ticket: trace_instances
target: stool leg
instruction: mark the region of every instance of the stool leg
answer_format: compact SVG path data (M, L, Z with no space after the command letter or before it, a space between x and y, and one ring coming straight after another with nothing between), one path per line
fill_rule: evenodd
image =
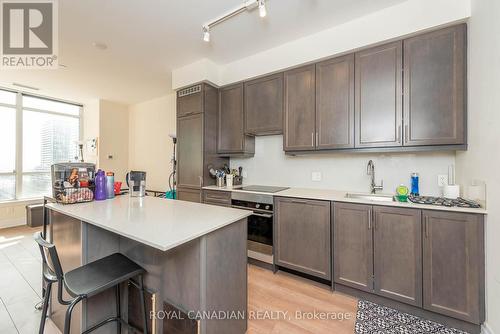
M115 289L116 295L116 309L118 321L117 322L117 333L120 334L121 334L121 309L120 290L120 285L118 284Z
M141 310L143 314L143 333L146 334L148 333L147 324L146 306L145 302L144 289L143 276L141 275L139 275L139 284L140 292L141 306Z
M39 329L39 334L43 334L47 315L48 307L49 302L51 293L52 282L49 282L46 287L41 315L41 319Z
M70 334L71 318L72 312L74 308L82 299L82 297L76 297L71 303L66 311L65 320L64 330L64 334Z

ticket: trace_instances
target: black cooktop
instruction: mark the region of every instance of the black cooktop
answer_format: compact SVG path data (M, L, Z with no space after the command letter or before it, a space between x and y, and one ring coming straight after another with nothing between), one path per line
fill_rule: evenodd
M473 201L461 198L451 199L442 197L424 196L409 196L409 200L414 203L434 205L450 207L475 208L480 208L481 206L477 203Z
M288 189L290 188L286 187L266 186L252 185L248 185L250 186L245 186L240 189L246 191L251 191L269 193L275 193L284 190Z

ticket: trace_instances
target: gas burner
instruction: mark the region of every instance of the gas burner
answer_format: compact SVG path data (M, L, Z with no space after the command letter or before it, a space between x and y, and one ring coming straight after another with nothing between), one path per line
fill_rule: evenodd
M473 208L480 208L481 206L477 203L473 201L461 198L451 199L442 197L424 196L409 196L409 200L414 203L420 204L424 204L442 206L450 207Z

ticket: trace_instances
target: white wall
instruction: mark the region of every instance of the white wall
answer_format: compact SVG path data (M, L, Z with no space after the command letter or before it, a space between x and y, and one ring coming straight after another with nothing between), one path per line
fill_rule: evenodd
M111 171L115 173L115 181L124 181L128 170L129 154L129 127L128 106L110 101L100 100L99 127L99 160L98 167L107 171ZM108 158L111 154L112 158Z
M215 64L209 61L202 60L172 71L172 87L176 89L198 81L205 80L211 81L219 85L223 85L297 65L353 50L365 46L379 43L439 26L465 20L470 16L470 0L409 0L402 3L370 14L312 35L307 36L228 64Z
M176 123L175 94L169 94L169 95L148 101L133 105L129 107L130 116L129 123L130 128L129 147L129 169L147 171L147 188L154 190L165 191L168 187L168 177L172 170L171 160L173 149L173 144L169 134L176 133Z
M85 103L83 110L83 131L82 138L85 143L88 139L99 138L100 101L99 99L96 99ZM86 145L84 145L84 158L86 162L98 164L98 151L96 155L86 150Z
M500 333L500 245L498 241L500 234L500 174L497 169L500 164L500 156L499 152L500 142L500 28L499 14L500 10L500 0L472 0L472 14L469 24L469 78L468 82L469 92L468 102L469 134L469 151L457 154L457 178L459 183L466 185L476 180L485 182L487 191L487 205L488 213L486 225L486 265L487 327L490 333Z
M243 167L247 174L244 180L244 184L263 184L315 188L329 188L341 190L365 192L369 191L370 177L366 173L367 162L371 159L375 162L376 178L376 183L380 184L380 179L384 180L384 193L393 193L398 185L404 184L410 187L410 174L415 171L420 174L420 189L422 194L437 195L441 192L437 184L437 174L447 174L447 167L455 162L455 154L451 152L425 153L399 153L395 154L345 153L321 154L298 156L286 156L282 148L282 136L268 136L264 137L256 137L255 158L241 159L231 159L231 168ZM311 174L314 170L322 173L322 182L311 181Z

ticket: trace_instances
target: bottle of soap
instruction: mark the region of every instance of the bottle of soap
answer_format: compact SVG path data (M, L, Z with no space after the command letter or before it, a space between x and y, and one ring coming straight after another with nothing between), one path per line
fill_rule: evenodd
M419 196L419 174L415 172L411 174L411 195L414 196Z

